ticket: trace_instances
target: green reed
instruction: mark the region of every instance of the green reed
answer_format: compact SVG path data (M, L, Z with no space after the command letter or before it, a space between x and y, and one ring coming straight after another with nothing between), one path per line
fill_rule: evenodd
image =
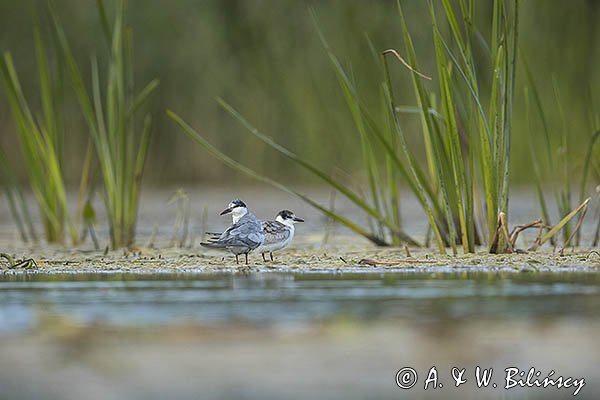
M428 91L420 75L411 70L413 87L421 113L422 136L426 154L426 168L422 170L409 151L405 149L405 160L415 172L413 178L428 196L431 206L426 208L440 248L448 243L456 254L456 243L461 243L464 252L473 252L480 238L475 216L476 198L481 197L484 203L479 205L487 216L480 225L487 227L487 243L491 243L495 233L499 212L508 213L508 182L513 95L516 75L516 51L518 39L518 1L495 0L493 4L492 27L490 41L484 41L474 21L476 1L460 0L458 17L449 0L443 0L445 18L452 34L446 39L440 30L433 2L429 2L438 77L436 90ZM402 7L398 4L408 64L419 71L419 65L411 35L407 27ZM473 50L475 43L485 42L489 57L487 67L478 64ZM392 111L396 109L388 64L384 58ZM492 82L487 98L482 81L486 78ZM404 137L398 117L396 123L399 136ZM433 102L437 98L441 99L439 107ZM424 204L423 193L419 193L420 200Z
M80 69L73 55L57 14L52 7L51 12L63 57L91 137L99 164L104 188L103 198L109 221L112 249L134 244L142 175L148 151L152 122L150 113L145 113L141 125L137 117L141 110L157 87L159 82L155 78L138 92L135 91L133 67L133 42L131 29L126 28L124 21L125 4L123 0L117 1L115 15L111 26L103 0L97 0L98 8L108 50L105 67L106 73L102 88L99 62L94 55L91 61L91 94L87 89Z
M39 81L39 94L41 101L41 114L31 106L23 92L20 80L10 52L5 52L0 62L0 72L17 130L30 186L40 210L46 238L50 242L63 243L66 230L68 232L72 243L78 243L78 231L69 213L64 180L64 165L63 152L65 133L63 118L63 96L61 67L59 57L54 57L57 61L52 68L37 20L34 25L34 39ZM13 215L19 211L13 205Z

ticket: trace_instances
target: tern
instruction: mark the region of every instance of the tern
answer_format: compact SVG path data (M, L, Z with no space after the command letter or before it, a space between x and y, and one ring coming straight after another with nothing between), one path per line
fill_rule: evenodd
M265 237L261 223L248 209L245 203L241 199L236 199L229 203L227 208L219 214L224 215L231 213L233 224L217 237L213 237L206 242L200 244L205 247L219 249L226 249L230 251L235 255L237 264L239 264L239 255L244 253L246 265L248 262L248 253L259 247L264 241Z
M294 236L295 230L294 224L298 222L304 222L304 220L295 216L294 212L287 210L282 210L277 215L275 220L267 221L262 221L262 227L265 238L263 243L255 251L261 253L263 261L267 261L264 254L269 253L271 261L273 261L273 252L286 248L291 242ZM209 233L214 240L222 234L216 233Z
M294 236L295 230L294 224L298 222L304 222L304 220L295 216L294 212L287 210L282 210L277 215L274 221L266 221L262 222L263 231L265 236L264 243L255 251L260 252L265 262L265 253L269 253L271 261L273 261L273 252L279 250L286 248L291 242Z

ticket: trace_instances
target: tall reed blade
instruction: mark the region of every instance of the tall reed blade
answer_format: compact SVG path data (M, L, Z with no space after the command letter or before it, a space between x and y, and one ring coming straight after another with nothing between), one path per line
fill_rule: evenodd
M92 74L91 95L86 87L79 66L75 60L57 14L51 7L51 13L63 56L76 94L93 141L100 167L104 189L103 198L109 219L111 246L117 248L134 244L141 183L147 154L152 124L150 114L145 114L141 131L135 128L138 113L158 86L159 82L155 79L150 82L138 93L134 93L132 49L132 36L124 26L125 5L123 0L117 2L113 24L110 28L103 0L98 0L98 9L109 47L106 65L107 75L103 82L100 76L98 61L92 56L91 68ZM100 89L104 83L104 90Z
M50 242L64 243L64 232L68 231L73 245L78 243L78 235L69 213L65 187L62 154L64 127L62 123L62 97L59 72L51 68L37 21L34 25L34 42L39 76L42 117L36 118L24 94L11 54L6 51L0 62L0 74L4 83L5 89L16 125L29 179L30 186L40 209L46 238Z

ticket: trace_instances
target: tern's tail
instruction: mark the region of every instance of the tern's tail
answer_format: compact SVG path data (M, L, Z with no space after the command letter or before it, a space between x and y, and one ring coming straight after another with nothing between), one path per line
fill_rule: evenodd
M221 233L206 232L207 239L206 242L200 242L201 246L205 247L214 248L225 248L224 244L219 242L220 234Z
M218 241L211 241L207 242L201 242L200 245L204 247L211 248L213 248L222 249L227 247L222 243L216 242Z

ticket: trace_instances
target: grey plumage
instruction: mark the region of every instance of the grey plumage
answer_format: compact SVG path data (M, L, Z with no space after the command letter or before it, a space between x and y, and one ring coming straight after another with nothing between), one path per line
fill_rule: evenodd
M264 240L262 244L263 247L269 246L274 243L281 242L287 240L291 236L291 232L289 228L285 225L277 221L262 221L262 227L264 236ZM205 232L209 237L208 241L211 243L218 241L223 234L224 233L210 232Z
M252 213L248 212L244 203L243 208L245 212L241 217L217 237L214 235L205 242L201 243L202 246L211 248L222 249L226 249L232 252L236 257L236 262L238 262L238 257L241 253L246 255L246 264L248 253L257 248L264 242L264 236L261 223ZM229 210L236 208L234 202L231 202ZM243 206L236 206L240 208Z
M226 248L230 250L235 254L242 254L255 249L264 241L264 235L261 228L260 223L256 217L249 213L244 216L236 223L232 225L219 236L216 240L202 243L203 247Z

